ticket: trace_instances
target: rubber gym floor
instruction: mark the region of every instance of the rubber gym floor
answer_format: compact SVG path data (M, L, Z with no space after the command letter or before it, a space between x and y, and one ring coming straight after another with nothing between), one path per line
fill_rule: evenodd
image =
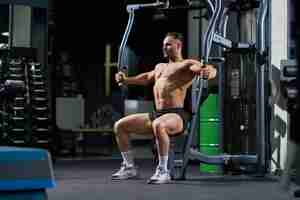
M159 185L152 185L146 184L147 179L151 176L155 168L151 159L137 159L136 162L140 171L140 177L135 180L112 181L110 177L112 173L119 168L121 160L117 159L61 159L54 162L54 173L57 185L53 188L47 190L48 200L100 200L104 199L113 200L164 200L168 199L177 200L242 200L283 200L292 199L291 194L280 187L279 177L275 176L267 176L263 178L252 177L244 175L225 176L219 175L201 175L199 172L199 166L196 164L189 165L187 172L187 180L174 181L169 184Z

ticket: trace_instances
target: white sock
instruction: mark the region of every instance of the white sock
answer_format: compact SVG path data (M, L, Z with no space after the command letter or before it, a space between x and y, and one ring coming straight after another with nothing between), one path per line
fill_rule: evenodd
M159 148L160 150L159 145L159 143L157 137L155 141L156 143L156 148L159 161L160 159L160 153Z
M126 151L128 152L121 152L122 157L123 159L123 163L124 161L125 165L129 167L133 167L134 165L133 153L130 151Z
M156 143L158 154L159 163L158 166L166 171L167 171L168 167L168 155L166 156L161 156L160 154L159 147L159 143L157 139L156 138Z
M168 170L168 165L167 167L168 163L168 154L167 156L163 156L159 155L159 167L160 167L166 171Z

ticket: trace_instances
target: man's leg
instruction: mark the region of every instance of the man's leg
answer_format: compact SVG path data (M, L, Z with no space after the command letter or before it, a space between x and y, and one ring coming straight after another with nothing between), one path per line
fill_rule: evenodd
M155 174L152 176L148 182L149 183L153 184L157 184L166 183L170 181L170 176L168 168L168 156L170 143L170 139L169 136L171 135L175 135L183 130L183 123L181 118L179 115L172 113L169 114L166 114L158 118L154 121L152 125L153 127L153 131L156 138L159 161Z
M130 139L129 135L132 133L139 134L152 134L152 129L148 114L134 114L136 115L131 115L123 118L116 122L114 126L114 131L116 136L116 140L123 159L123 161L120 170L112 175L113 180L114 179L126 179L133 178L137 176L137 170L134 163L133 153L130 149Z
M129 137L130 132L125 128L126 126L126 120L125 122L121 120L117 122L116 123L114 129L115 134L117 143L121 154L123 159L123 163L127 166L130 167L134 166L134 162L132 152L129 147L130 144Z
M168 135L166 131L167 130L161 130L158 137L156 139L156 143L158 151L158 155L159 161L158 166L162 168L162 169L167 171L169 169L167 168L168 162L168 155L170 143L170 140Z

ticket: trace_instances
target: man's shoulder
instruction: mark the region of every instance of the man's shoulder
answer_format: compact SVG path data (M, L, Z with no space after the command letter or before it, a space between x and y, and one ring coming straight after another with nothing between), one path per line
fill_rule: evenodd
M200 59L195 58L188 58L183 60L185 61L183 62L194 63L199 63L202 62L198 60Z
M157 64L156 63L155 69L159 68L160 67L164 66L168 63L161 62Z
M157 63L156 66L164 65L168 64L165 62L159 62L161 63Z

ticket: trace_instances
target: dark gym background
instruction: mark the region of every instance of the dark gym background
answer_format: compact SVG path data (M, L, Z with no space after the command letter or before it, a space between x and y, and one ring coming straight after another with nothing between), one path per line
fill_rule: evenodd
M86 118L92 113L98 105L111 99L105 98L104 91L104 69L105 45L110 43L115 50L112 55L116 61L117 53L116 49L121 42L128 20L128 14L125 7L129 3L142 3L142 1L106 1L97 5L93 0L83 4L81 1L72 2L72 7L68 1L59 1L55 0L53 3L53 10L54 16L52 17L55 25L49 30L50 35L53 34L54 38L53 44L54 52L59 52L63 50L70 52L73 61L79 65L79 70L81 78L81 92L89 103L86 106ZM140 58L138 70L141 72L151 69L162 57L161 48L162 41L165 33L169 31L177 31L185 34L186 28L186 21L185 10L179 13L171 12L165 17L154 15L151 13L145 12L141 13L137 12L132 32L129 37L128 44L135 54ZM119 93L118 85L113 85L113 92ZM54 53L54 63L57 57ZM143 90L137 91L143 93Z

